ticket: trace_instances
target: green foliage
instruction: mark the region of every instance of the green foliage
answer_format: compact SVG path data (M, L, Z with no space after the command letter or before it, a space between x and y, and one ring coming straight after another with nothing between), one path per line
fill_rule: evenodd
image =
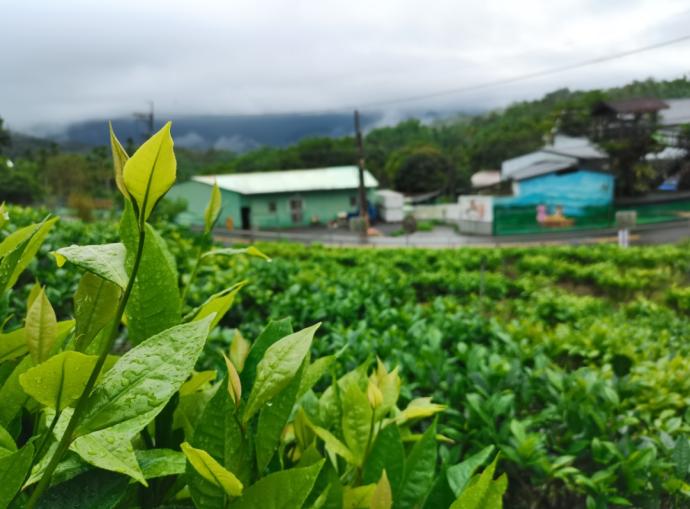
M202 304L195 308L181 296L177 262L163 236L147 222L174 177L174 159L168 125L129 159L112 133L118 187L127 201L119 229L77 233L87 245L56 246L56 238L49 237L54 218L20 227L11 223L0 245L3 302L0 337L0 501L1 507L82 507L105 508L185 506L229 508L371 507L375 509L422 506L438 471L450 465L439 464L439 439L436 422L428 426L425 420L447 409L425 397L401 403L401 381L397 369L388 371L380 359L370 374L369 361L337 378L334 374L343 368L334 354L311 360L318 323L293 332L289 319L272 321L252 343L236 332L230 346L216 350L208 340L228 318L246 285L244 280L216 293L210 287ZM198 269L213 260L245 260L239 254L250 255L265 266L270 259L256 248L210 251L201 246L186 281L198 299ZM68 276L75 281L58 289L41 286L42 281L61 281ZM57 265L32 264L35 253L46 259L51 251ZM209 227L221 205L216 195L209 207ZM218 358L225 359L219 370L196 370ZM70 303L75 320L57 320ZM21 305L23 320L11 321L17 305ZM40 283L23 278L30 267ZM185 242L176 230L169 238ZM18 280L19 297L12 288Z

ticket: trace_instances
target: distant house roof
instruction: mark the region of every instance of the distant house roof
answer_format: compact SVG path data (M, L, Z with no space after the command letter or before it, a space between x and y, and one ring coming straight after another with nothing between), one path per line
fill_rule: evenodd
M199 176L193 177L194 181L212 185L216 182L221 189L247 195L307 191L356 189L359 185L358 166L342 166L313 169L306 169L218 175ZM374 188L378 186L378 181L365 169L364 182L366 188Z
M515 172L511 177L514 181L519 181L568 169L576 167L578 161L574 158L569 161L565 158L562 160L547 160L536 162Z
M602 101L594 105L592 112L593 115L611 114L630 114L653 113L669 107L667 103L659 99L653 98L635 98L631 99L606 101Z
M573 137L562 135L556 135L554 139L553 143L544 146L541 150L560 155L582 159L606 159L608 155L592 143L588 138L582 137Z
M579 138L557 135L552 143L537 151L504 161L501 167L501 179L506 180L522 180L578 166L581 162L607 159L607 154L596 147L586 138Z

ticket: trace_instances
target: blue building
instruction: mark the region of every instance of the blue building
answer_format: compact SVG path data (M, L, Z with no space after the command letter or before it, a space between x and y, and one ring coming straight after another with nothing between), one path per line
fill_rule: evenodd
M494 219L493 231L497 234L522 233L560 229L591 228L609 225L613 213L614 177L607 170L608 156L585 138L576 138L556 136L554 142L535 152L504 161L501 168L501 181L511 183L512 196L497 196L493 199Z

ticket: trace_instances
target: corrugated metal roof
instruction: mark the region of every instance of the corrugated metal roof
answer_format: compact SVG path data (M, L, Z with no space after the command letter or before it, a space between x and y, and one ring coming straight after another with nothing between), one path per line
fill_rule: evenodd
M548 145L537 151L504 161L501 166L501 179L506 180L522 180L575 166L583 161L606 159L608 155L596 147L589 139L557 135L552 144Z
M588 138L582 137L573 137L562 135L556 135L552 144L545 146L542 150L565 156L574 157L581 159L606 159L608 155L593 144Z
M511 177L514 181L519 181L535 177L552 173L573 167L577 164L577 160L573 159L571 161L563 160L545 160L536 162L513 173Z
M291 192L351 189L356 189L359 185L358 166L342 166L313 169L306 169L218 175L199 176L193 177L193 180L210 185L217 181L219 188L247 195ZM364 182L366 188L374 188L378 186L378 181L365 169Z
M653 113L669 107L664 101L654 98L642 97L644 98L638 98L607 101L601 101L594 106L592 112L595 115L614 112L612 113L624 114L629 113L633 114L640 113Z
M503 180L513 179L519 172L536 165L546 168L549 164L557 166L562 165L558 169L574 165L578 162L577 158L557 154L541 150L511 159L504 161L501 168L501 175Z

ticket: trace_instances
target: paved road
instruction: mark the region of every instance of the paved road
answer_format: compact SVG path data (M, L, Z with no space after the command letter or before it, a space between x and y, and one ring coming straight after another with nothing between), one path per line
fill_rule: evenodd
M539 245L572 245L608 242L615 243L617 232L612 229L603 230L517 235L500 237L465 235L458 234L453 228L446 226L439 226L430 232L417 232L408 236L393 237L389 236L368 237L366 247L413 247L446 248L468 246ZM351 232L339 230L328 230L324 228L305 228L293 230L268 232L238 231L229 232L223 229L217 229L213 234L219 242L229 243L256 241L288 241L309 244L316 243L339 246L363 246L358 236ZM690 221L679 222L639 226L631 232L631 245L674 243L690 238Z

